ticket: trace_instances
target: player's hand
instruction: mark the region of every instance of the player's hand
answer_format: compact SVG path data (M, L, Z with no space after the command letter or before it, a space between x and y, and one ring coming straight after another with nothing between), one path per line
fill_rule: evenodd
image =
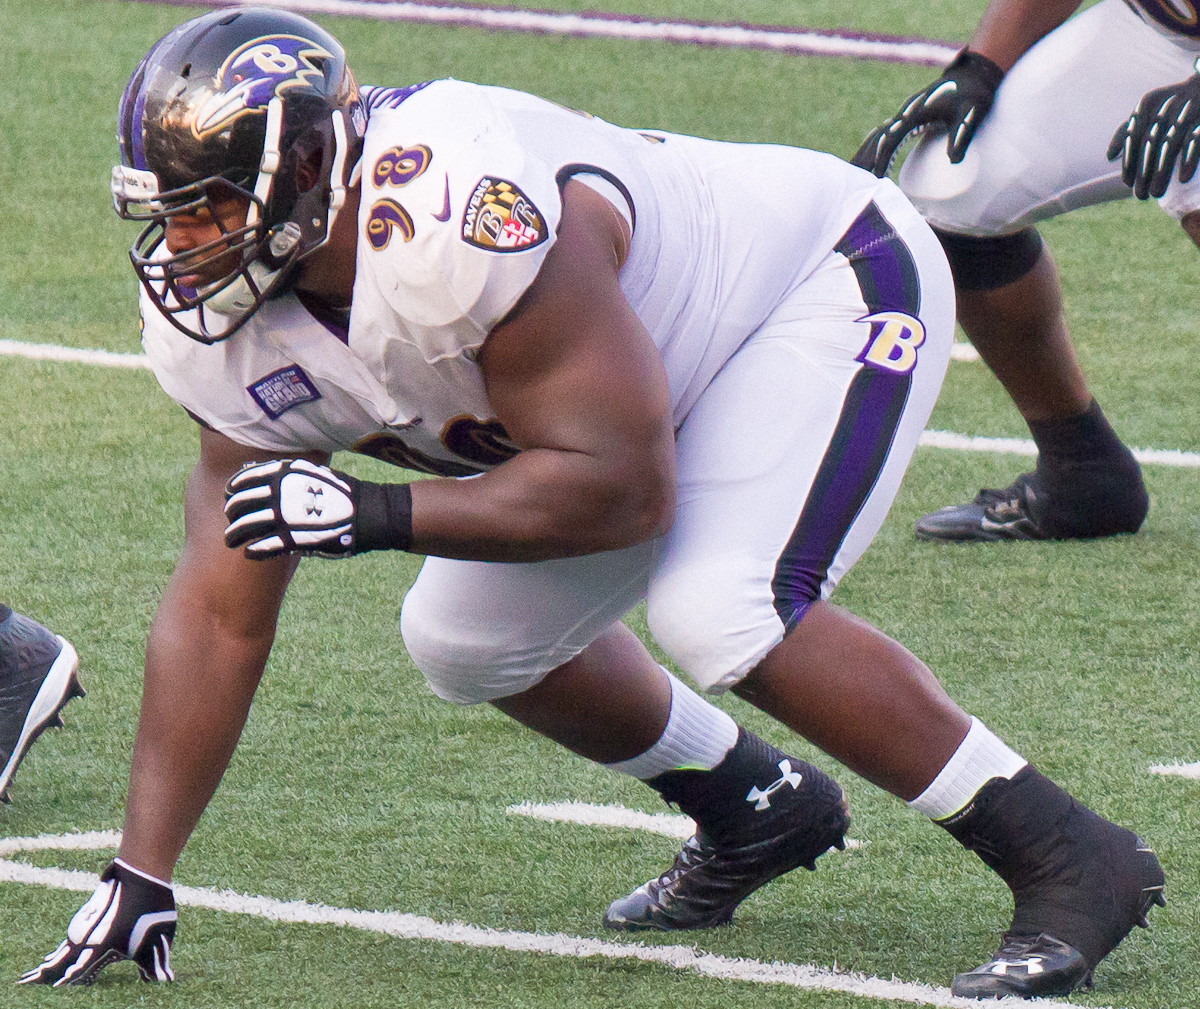
M1110 161L1122 156L1122 180L1133 189L1133 194L1140 199L1164 196L1177 161L1179 165L1178 180L1184 184L1192 178L1200 161L1200 75L1194 75L1185 81L1148 92L1130 117L1113 135L1106 154Z
M872 131L851 160L852 164L870 171L880 178L885 176L892 159L904 139L915 130L934 125L948 128L948 155L951 163L960 163L978 127L990 109L1004 72L995 62L980 54L964 49L946 68L940 77L908 100L897 114Z
M230 523L223 534L229 548L244 546L247 558L265 559L285 554L297 553L338 558L356 553L356 524L360 482L347 475L302 459L247 464L228 482L224 512Z
M73 917L67 929L67 938L39 966L19 977L17 984L90 985L101 969L111 963L127 959L134 960L144 981L174 981L169 960L177 919L172 888L115 860L101 874L100 883L93 895Z

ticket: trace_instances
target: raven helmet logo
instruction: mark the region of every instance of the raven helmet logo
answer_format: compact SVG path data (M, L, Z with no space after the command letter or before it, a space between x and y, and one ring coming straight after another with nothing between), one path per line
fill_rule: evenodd
M334 54L308 39L291 35L272 35L252 40L239 47L227 57L217 73L220 89L198 106L192 124L192 133L198 139L219 130L243 115L264 110L272 98L294 88L307 86L310 78L325 73L322 67L314 63L313 59L335 59Z
M531 200L514 184L505 180L484 177L477 184L466 209L462 224L462 238L467 243L487 251L498 252L524 251L542 243L548 237L548 229L544 219Z

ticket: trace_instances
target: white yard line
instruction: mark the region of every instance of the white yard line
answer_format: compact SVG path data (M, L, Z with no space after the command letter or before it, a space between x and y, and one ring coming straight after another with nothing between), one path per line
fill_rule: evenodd
M96 349L71 348L52 344L40 344L0 338L0 356L15 356L35 360L46 360L135 369L150 369L148 358L143 354L119 353Z
M1166 776L1175 776L1190 779L1200 779L1200 761L1191 763L1157 764L1151 764L1148 771L1152 774Z
M807 990L845 993L880 1000L957 1009L979 1009L979 1001L952 997L948 989L837 971L814 966L725 957L687 946L613 942L558 933L544 934L484 928L457 922L443 923L427 917L396 912L368 911L239 894L226 890L174 886L175 900L180 905L256 917L279 922L346 927L400 938L450 943L474 948L497 949L574 958L602 958L653 963L717 979L786 986ZM99 881L94 873L41 867L0 859L0 880L90 894ZM120 839L114 831L46 837L0 839L0 851L96 848L109 848ZM1037 1009L1071 1009L1071 1003L1039 999ZM1027 1006L1026 1002L1016 999L989 1001L988 1006Z
M664 813L648 814L638 810L631 810L618 804L595 804L573 801L558 803L538 803L526 802L506 807L507 813L549 822L563 822L641 830L679 839L686 839L695 833L696 823L688 816ZM846 849L860 849L865 842L853 839L846 839Z
M599 12L580 14L483 6L458 6L446 3L384 2L377 0L257 0L262 4L307 14L351 15L374 19L541 34L671 42L696 45L776 51L799 55L858 58L936 66L942 66L954 58L961 45L936 40L884 36L847 30L833 31L740 24L660 21L638 16ZM235 6L243 0L218 0L208 6Z
M51 344L39 344L0 338L0 357L8 356L131 369L150 369L148 358L143 354L117 353L103 350L72 348ZM960 451L975 451L1002 454L1012 454L1032 457L1038 454L1033 440L976 436L927 429L922 435L919 442L920 446ZM1180 450L1133 449L1134 458L1143 463L1185 468L1200 468L1200 453ZM957 359L969 360L965 356Z

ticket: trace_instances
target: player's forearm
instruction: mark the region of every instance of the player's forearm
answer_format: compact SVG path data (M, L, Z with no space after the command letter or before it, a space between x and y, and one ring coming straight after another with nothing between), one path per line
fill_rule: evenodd
M240 736L273 639L273 624L266 632L249 636L231 631L173 584L164 596L148 639L141 713L134 747L121 856L129 863L157 877L169 880L176 860L221 779Z
M606 466L582 454L541 449L526 451L488 473L475 479L423 481L413 483L413 552L466 559L501 561L536 561L623 548L661 534L669 528L674 514L674 446L663 446L642 466L625 463Z
M969 48L987 57L1007 72L1021 55L1040 39L1065 21L1080 5L1079 0L992 0L982 16L969 43Z

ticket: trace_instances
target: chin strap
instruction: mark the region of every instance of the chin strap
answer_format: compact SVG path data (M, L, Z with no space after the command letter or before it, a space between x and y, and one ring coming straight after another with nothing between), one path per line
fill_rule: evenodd
M276 95L267 105L267 119L263 152L260 162L260 171L255 185L254 194L264 207L268 204L274 176L279 167L281 158L279 146L283 122L283 100ZM258 222L258 203L252 202L248 211L246 223L250 227Z
M348 153L347 137L344 116L341 110L335 110L332 114L332 124L335 142L334 158L330 176L331 193L327 215L326 238L331 233L339 211L345 205L346 187L343 182L346 158Z

